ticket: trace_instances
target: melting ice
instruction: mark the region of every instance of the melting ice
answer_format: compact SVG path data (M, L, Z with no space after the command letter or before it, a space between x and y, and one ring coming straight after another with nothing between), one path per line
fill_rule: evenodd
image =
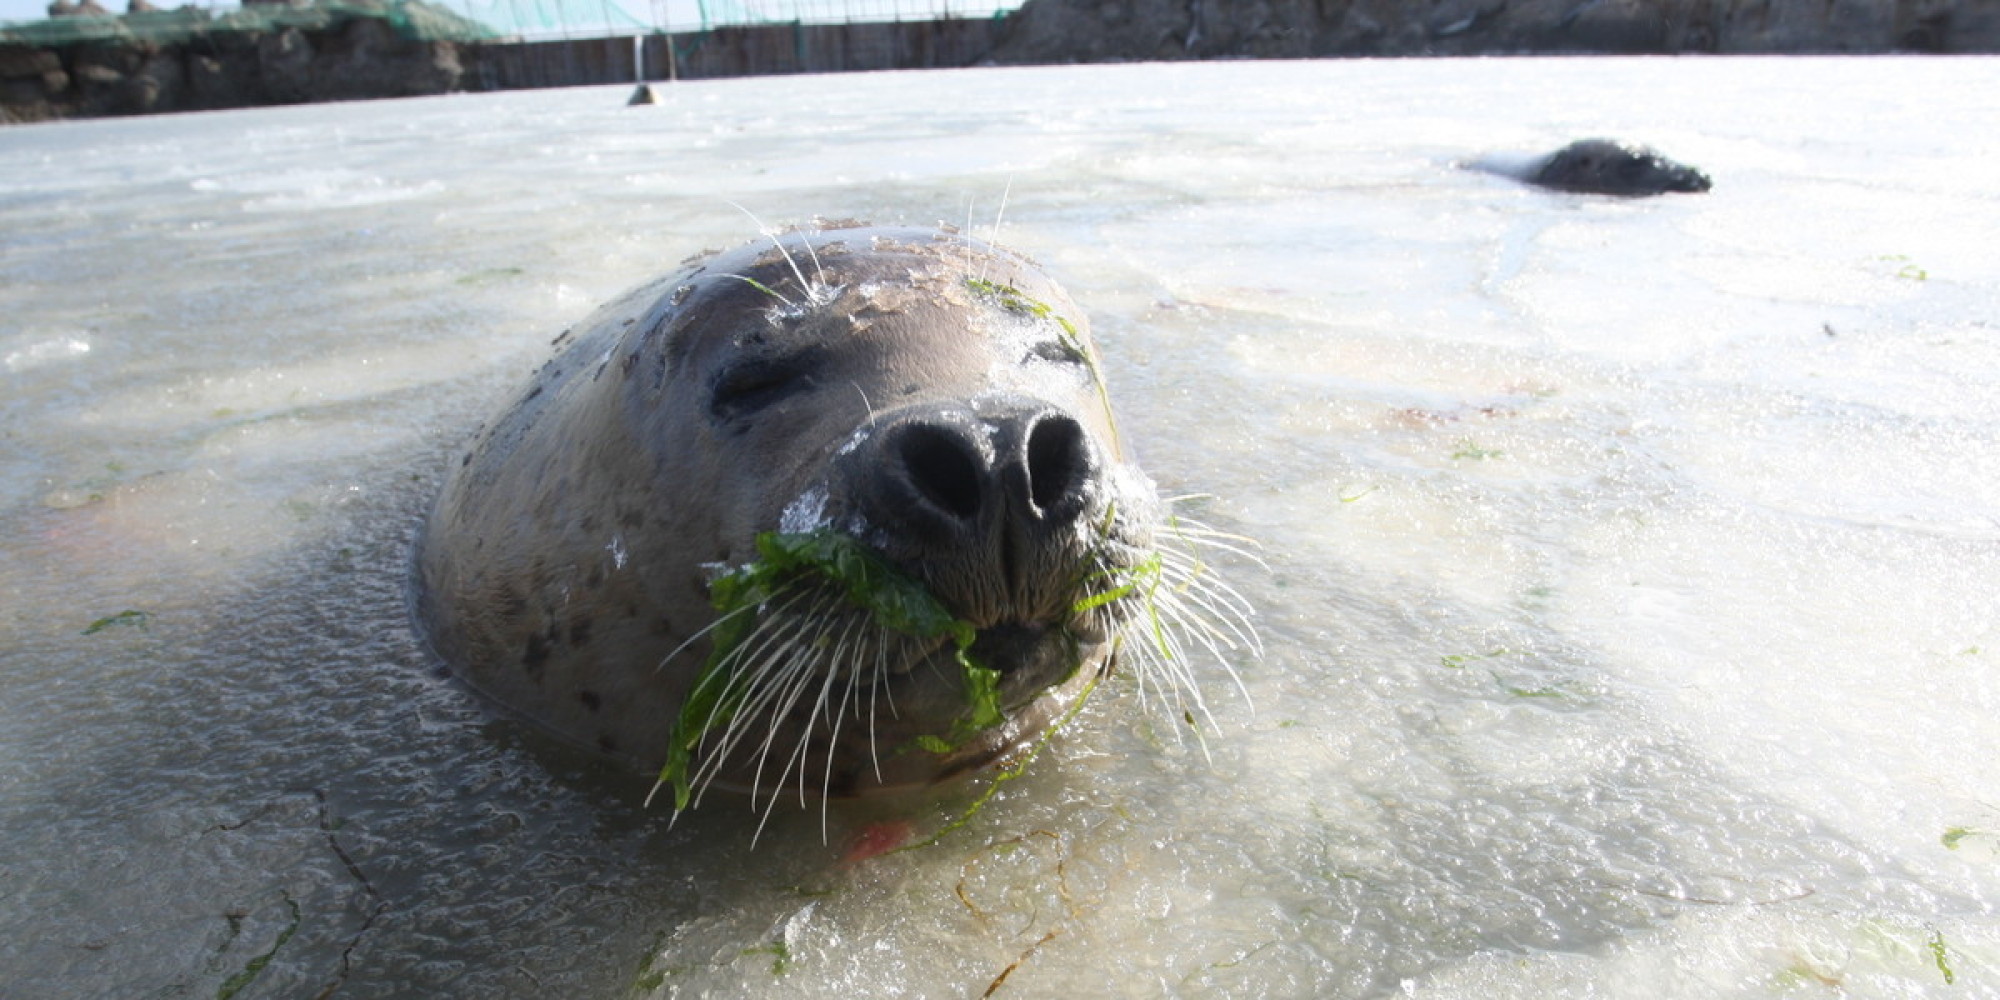
M601 996L1965 996L2000 991L2000 382L1999 61L1581 59L1207 64L778 78L677 84L651 109L603 87L0 129L0 968L18 996L305 995ZM675 825L638 805L648 787L491 716L420 654L404 613L408 541L445 465L573 321L694 252L754 238L735 201L767 220L990 224L1008 191L1002 240L1043 260L1090 311L1126 439L1167 494L1198 494L1201 519L1261 540L1268 570L1218 552L1215 564L1261 608L1267 657L1239 662L1254 710L1212 671L1210 756L1115 683L1027 771L934 846L840 866L842 839L913 817L927 831L965 810L978 785L928 803L842 807L828 846L812 813L747 850L750 811L708 807ZM1600 135L1647 142L1715 177L1713 193L1632 202L1538 192L1455 164Z

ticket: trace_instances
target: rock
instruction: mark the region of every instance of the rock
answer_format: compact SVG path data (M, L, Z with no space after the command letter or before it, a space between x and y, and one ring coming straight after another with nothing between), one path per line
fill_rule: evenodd
M77 67L75 78L79 84L86 87L95 86L114 86L124 81L125 75L113 67L96 64L87 64Z
M15 44L0 44L0 80L8 80L41 77L49 73L62 71L62 63L54 51Z
M266 97L271 103L300 103L309 99L313 80L312 70L314 50L304 33L295 27L287 27L277 32L261 36L257 42L257 54L260 80Z
M1698 52L2000 52L2000 5L1988 0L1435 0L1421 5L1400 0L1030 0L1008 19L1006 34L990 58L1000 64L1125 60L1350 55L1457 55L1538 52L1651 53Z

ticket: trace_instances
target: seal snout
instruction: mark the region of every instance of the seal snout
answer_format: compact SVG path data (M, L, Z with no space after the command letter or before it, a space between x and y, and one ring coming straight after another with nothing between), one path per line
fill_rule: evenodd
M940 556L997 542L1035 546L1073 524L1100 494L1101 461L1087 431L1074 417L1054 407L1027 399L973 409L961 406L923 406L891 415L863 447L843 457L858 509L870 523L889 532L916 557Z

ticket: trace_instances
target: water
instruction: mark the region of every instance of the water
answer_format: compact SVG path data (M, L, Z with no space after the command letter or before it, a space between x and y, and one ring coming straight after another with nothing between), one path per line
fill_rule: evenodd
M1963 996L2000 994L2000 597L2000 188L2000 61L1872 59L1261 63L998 70L680 84L663 107L624 109L621 87L62 124L0 131L0 964L7 997L758 996ZM1243 662L1248 704L1212 670L1209 756L1114 689L964 825L923 849L842 866L844 845L889 806L783 818L750 850L748 811L714 803L670 828L644 787L489 714L423 658L406 624L409 538L452 450L590 307L697 251L750 239L759 218L994 223L1005 241L1042 259L1090 310L1127 437L1166 493L1208 493L1203 518L1262 539L1268 570L1234 559L1222 567L1259 606L1269 656ZM1600 134L1650 142L1714 175L1714 193L1637 202L1543 194L1454 164ZM927 831L965 809L979 785L900 810Z

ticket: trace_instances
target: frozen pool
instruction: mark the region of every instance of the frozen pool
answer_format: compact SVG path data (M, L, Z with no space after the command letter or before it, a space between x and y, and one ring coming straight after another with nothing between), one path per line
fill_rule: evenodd
M623 108L623 89L580 89L0 129L0 926L7 997L628 996L1973 996L2000 992L2000 255L2000 60L1685 60L1238 63L778 78L676 85L663 107ZM845 837L898 814L931 831L965 810L978 783L933 802L836 809L826 845L816 816L785 814L751 851L748 810L715 801L670 828L641 777L609 772L487 712L424 659L405 616L407 544L450 453L593 305L696 252L754 236L737 202L773 224L822 217L992 226L1043 261L1090 311L1127 437L1166 493L1208 493L1203 518L1262 539L1267 563L1223 566L1260 608L1268 656L1241 663L1250 703L1213 672L1210 757L1116 686L965 824L923 849L840 865ZM1713 193L1634 202L1541 193L1454 164L1487 152L1547 149L1589 134L1645 140L1712 173Z

